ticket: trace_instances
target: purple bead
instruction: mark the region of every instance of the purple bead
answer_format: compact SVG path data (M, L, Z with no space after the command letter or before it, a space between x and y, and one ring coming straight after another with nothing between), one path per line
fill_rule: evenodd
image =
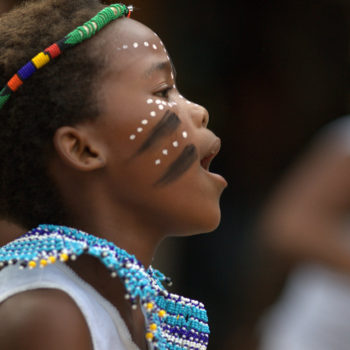
M36 71L36 69L33 63L30 61L17 72L17 73L22 80L26 80L27 79Z

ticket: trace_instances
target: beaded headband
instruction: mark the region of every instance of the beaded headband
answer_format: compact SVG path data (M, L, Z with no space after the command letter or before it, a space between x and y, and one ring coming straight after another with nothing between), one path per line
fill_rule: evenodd
M4 88L0 92L0 110L1 110L10 97L13 92L17 91L20 86L38 70L43 67L51 61L59 56L66 50L75 46L92 37L104 27L111 22L123 16L130 17L131 13L133 10L133 6L126 6L123 4L112 4L102 10L94 17L68 34L62 39L53 44L35 56L25 65L9 80Z

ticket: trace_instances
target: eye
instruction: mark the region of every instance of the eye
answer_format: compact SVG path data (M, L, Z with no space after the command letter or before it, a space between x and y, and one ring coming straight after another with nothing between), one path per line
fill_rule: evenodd
M172 89L172 87L168 86L165 87L158 91L154 93L154 95L165 99L169 99L169 93Z

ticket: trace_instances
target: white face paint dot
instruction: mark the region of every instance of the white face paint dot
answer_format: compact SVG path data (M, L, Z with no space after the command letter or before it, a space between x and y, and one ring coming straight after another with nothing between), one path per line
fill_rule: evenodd
M128 45L123 45L123 49L127 49L128 47Z
M154 50L157 50L157 47L154 43L152 46Z
M161 104L161 100L158 99L154 102L157 104Z
M161 160L159 159L158 158L155 162L156 165L160 165L161 164Z
M178 141L175 141L171 144L173 144L173 147L177 148L179 145Z
M163 155L168 155L168 151L169 150L165 149L162 151Z
M143 130L143 128L139 127L138 129L137 127L137 132L141 133Z
M191 104L191 102L187 100L186 102L187 104Z
M163 105L159 105L158 107L161 111L162 109L163 111L164 107Z
M146 103L147 101L147 104L149 104L153 103L153 99L149 98L151 99L147 99Z
M136 42L134 44L133 42L133 47L136 48L140 45Z
M186 138L188 137L188 133L185 131L183 131L182 134L183 138L187 139Z
M155 111L151 111L150 114L151 117L156 117L156 112Z
M170 108L174 105L172 103L168 103L168 105Z
M185 98L181 95L178 96L182 99Z
M144 119L144 121L143 119L141 123L144 125L147 125L148 124L148 120Z
M146 40L146 42L144 42L144 46L147 47L149 46L149 44Z
M162 104L165 106L168 104L164 101L162 101Z
M130 140L135 140L136 136L137 135L132 134L131 136L130 134Z

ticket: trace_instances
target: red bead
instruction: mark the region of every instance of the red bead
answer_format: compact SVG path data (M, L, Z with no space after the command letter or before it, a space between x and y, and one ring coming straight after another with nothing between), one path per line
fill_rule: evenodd
M53 59L57 57L62 53L58 45L56 43L52 45L45 49L44 52L45 52L49 53L51 58Z

